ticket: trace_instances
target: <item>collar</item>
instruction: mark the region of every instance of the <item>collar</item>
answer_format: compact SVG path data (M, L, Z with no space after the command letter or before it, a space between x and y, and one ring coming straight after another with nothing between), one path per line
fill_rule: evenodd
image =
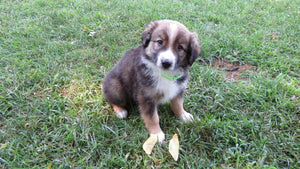
M174 81L175 81L181 78L183 75L176 76L174 77L170 76L165 73L162 73L162 76L169 80Z

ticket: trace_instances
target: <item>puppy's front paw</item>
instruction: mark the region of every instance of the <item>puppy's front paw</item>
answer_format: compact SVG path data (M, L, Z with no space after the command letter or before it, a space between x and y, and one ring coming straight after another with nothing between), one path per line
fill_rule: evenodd
M193 115L192 115L189 113L185 112L180 116L180 120L181 119L185 122L190 122L194 120Z
M163 143L163 142L165 139L165 134L161 131L160 133L154 134L150 134L150 136L154 136L152 135L157 136L158 141L159 143Z
M123 111L116 112L116 116L121 119L122 119L126 118L128 114L127 110L121 110Z

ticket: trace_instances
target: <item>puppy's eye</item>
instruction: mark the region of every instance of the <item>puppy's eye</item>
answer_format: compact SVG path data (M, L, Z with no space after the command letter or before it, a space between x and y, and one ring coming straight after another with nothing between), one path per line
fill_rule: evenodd
M177 50L178 48L178 52L179 51L185 50L184 49L182 45L178 45Z
M162 46L163 45L163 41L161 40L157 40L157 42L158 46Z

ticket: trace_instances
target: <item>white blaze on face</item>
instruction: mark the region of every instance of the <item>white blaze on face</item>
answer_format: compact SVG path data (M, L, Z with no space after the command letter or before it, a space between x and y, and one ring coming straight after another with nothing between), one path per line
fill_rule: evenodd
M176 35L178 31L177 25L175 24L170 24L169 31L169 38L168 36L169 43L168 41L169 47L168 45L167 50L160 52L157 59L157 66L161 68L164 68L163 63L166 62L170 63L170 66L166 69L170 70L174 70L176 62L176 56L172 50L172 46L174 42Z
M177 25L172 23L171 25L170 23L170 32L169 39L172 43L173 42L178 31L178 29Z

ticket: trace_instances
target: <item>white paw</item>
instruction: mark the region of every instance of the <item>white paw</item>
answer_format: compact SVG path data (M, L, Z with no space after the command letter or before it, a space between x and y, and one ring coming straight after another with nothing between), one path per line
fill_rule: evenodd
M194 120L193 114L192 116L190 113L185 112L180 116L181 117L179 118L185 122L190 122Z
M163 143L163 142L165 139L165 134L162 132L155 134L150 134L150 136L154 136L153 135L157 136L158 140L159 143Z
M126 118L128 114L127 110L124 110L117 112L116 115L118 118L122 119Z

